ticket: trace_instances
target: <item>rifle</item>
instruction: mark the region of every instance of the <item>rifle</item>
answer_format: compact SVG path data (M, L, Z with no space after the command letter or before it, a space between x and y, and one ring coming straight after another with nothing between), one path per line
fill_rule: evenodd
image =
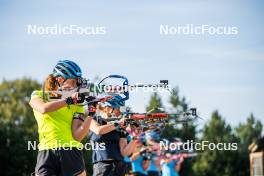
M133 91L134 89L141 88L151 88L149 87L156 88L161 88L165 89L170 90L168 83L168 80L160 80L160 84L140 84L130 85L128 84L128 80L125 76L119 75L109 75L101 80L98 84L89 82L87 79L81 79L77 88L70 90L69 90L47 91L46 93L53 95L58 95L56 96L49 96L50 101L51 100L58 99L69 97L72 93L77 92L79 92L81 97L83 97L83 99L85 99L90 96L94 96L98 97L101 94L110 94L108 95L117 94L123 94L124 96L124 101L129 99L129 91ZM121 86L119 85L109 85L101 84L105 81L110 78L117 79L121 79L123 82Z
M122 113L120 117L116 118L110 118L106 120L109 121L117 121L123 118L129 123L130 122L146 120L161 120L159 121L168 120L175 120L175 122L185 122L198 118L202 118L197 115L197 111L196 108L191 108L188 111L179 113L147 113L138 113L126 112ZM181 120L180 117L183 117Z

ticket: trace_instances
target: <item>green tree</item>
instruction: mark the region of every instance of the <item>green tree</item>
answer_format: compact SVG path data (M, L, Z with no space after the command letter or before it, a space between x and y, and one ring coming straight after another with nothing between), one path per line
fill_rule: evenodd
M180 128L173 128L171 127L167 128L166 132L171 131L172 134L167 134L167 136L173 136L181 138L184 141L191 140L195 141L196 139L196 126L194 121L191 121L181 124ZM187 102L186 103L186 99L184 96L182 97L179 96L179 90L176 86L176 88L172 89L172 92L169 101L173 108L173 111L178 112L186 112L189 108L189 106ZM181 169L180 174L183 175L192 175L193 172L191 168L192 168L193 160L187 159L185 159L185 161L182 166Z
M36 157L37 151L27 151L28 141L34 141L38 138L37 133L37 127L36 122L33 115L32 110L28 104L32 91L40 88L39 82L26 78L9 81L4 80L0 85L0 143L1 147L0 152L0 175L29 175L34 169L34 164L31 164L36 161Z
M180 112L188 110L188 103L186 102L186 98L184 96L182 97L179 96L179 89L180 88L176 87L172 89L170 98L169 99L170 104L173 106L174 110L177 110L175 111Z
M258 120L256 120L253 114L249 114L251 115L247 118L247 122L245 123L239 123L238 127L235 128L236 133L239 138L241 143L244 147L243 148L244 151L247 151L248 149L247 145L248 146L253 142L254 142L261 137L261 135L263 127L262 123Z
M252 114L250 114L250 115L247 119L246 123L239 123L238 127L235 128L236 135L237 135L240 141L239 146L239 154L241 158L241 166L242 170L241 175L250 175L250 170L249 155L248 146L252 143L254 142L261 137L262 129L263 127L261 122L255 119L254 115Z
M208 176L213 175L225 176L238 175L239 163L239 153L235 150L210 150L207 148L204 149L196 159L196 161L193 166L194 174L198 176L202 176L204 175ZM234 144L239 142L236 136L232 133L232 129L230 125L226 124L225 120L221 117L216 110L212 115L211 119L204 127L202 131L202 136L201 141L208 141L211 143L234 143Z
M154 113L160 112L163 111L159 108L163 108L162 101L158 94L156 92L151 96L149 104L146 108L147 113L148 112L150 111Z
M189 106L187 102L186 103L186 99L184 96L182 97L179 96L179 89L177 88L173 88L172 91L169 101L173 108L173 111L176 112L180 113L181 112L186 112L189 108ZM183 123L181 127L182 128L176 128L175 131L177 136L181 138L185 141L190 140L195 140L196 138L196 126L194 121L188 121L190 122Z

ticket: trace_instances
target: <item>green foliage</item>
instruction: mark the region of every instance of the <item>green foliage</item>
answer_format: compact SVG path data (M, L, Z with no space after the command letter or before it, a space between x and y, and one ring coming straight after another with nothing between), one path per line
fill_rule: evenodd
M150 111L154 113L161 112L158 108L163 108L162 102L161 99L157 93L156 92L151 96L149 104L146 108L147 113L148 112Z
M253 114L249 114L251 115L247 118L247 122L245 123L239 123L238 127L235 128L236 135L239 137L240 141L238 151L241 158L241 162L240 165L242 169L243 167L243 174L240 175L250 175L250 170L249 155L248 146L252 143L254 142L261 137L262 129L263 127L260 121L255 120L255 118Z
M259 138L261 137L261 134L263 126L262 125L260 121L256 120L253 114L249 114L251 115L247 118L247 122L245 124L241 123L239 123L238 127L235 128L235 129L237 135L240 139L241 144L246 147L246 148L241 149L245 152L246 150L247 152L247 147L245 146L249 146L252 142L254 142Z
M232 175L238 175L237 172L239 167L238 164L239 163L238 156L239 158L237 150L210 150L206 147L204 151L201 151L200 155L197 157L196 161L193 166L194 171L195 175L203 176L204 175L219 175L223 176ZM210 122L204 126L203 133L201 141L208 141L211 143L225 143L227 144L238 143L237 137L232 133L232 129L219 114L216 110L212 115ZM230 149L232 148L229 146Z
M180 97L179 94L179 90L178 88L174 88L172 91L169 101L173 108L173 111L176 112L183 112L188 110L189 108L189 106L187 102L185 97ZM178 128L174 129L174 130L178 137L182 138L184 141L191 140L195 140L196 136L196 126L193 121L189 121L191 122L181 124L183 125L180 127L182 128Z
M28 103L31 95L32 91L40 88L39 82L26 78L10 81L3 81L0 85L0 142L1 146L0 153L1 162L0 167L0 175L27 175L34 171L34 165L36 158L37 151L27 151L28 141L35 141L37 138L37 126L31 109Z
M36 136L33 135L35 134L28 133L27 130L20 127L11 123L10 124L0 125L0 137L1 135L0 142L1 146L0 155L1 159L0 163L0 175L4 175L8 176L17 175L28 176L29 174L30 173L34 171L34 164L36 160L37 151L32 151L34 150L28 151L27 149L28 143L26 142L36 140Z
M0 85L0 121L5 124L6 123L14 123L20 126L24 126L26 130L30 130L30 132L34 132L36 130L32 130L32 126L36 126L35 120L34 118L30 118L28 117L33 117L32 111L29 105L30 96L33 90L37 89L41 88L40 87L39 83L30 79L26 78L22 79L20 79L12 81L3 81ZM26 128L29 127L31 128Z
M173 108L179 112L185 111L188 110L188 102L187 104L186 99L183 95L182 99L179 95L179 90L176 86L176 88L173 88L171 94L169 101L170 103L173 107Z

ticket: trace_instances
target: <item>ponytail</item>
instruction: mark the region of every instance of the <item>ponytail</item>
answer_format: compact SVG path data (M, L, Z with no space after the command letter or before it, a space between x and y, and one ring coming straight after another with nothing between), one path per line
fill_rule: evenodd
M47 78L46 78L42 87L42 93L43 97L42 95L43 100L46 100L47 96L46 98L46 93L44 92L48 91L46 92L50 91L54 91L58 90L58 83L56 79L57 78L52 75L54 74L49 74ZM52 93L50 94L54 96L54 93ZM50 95L49 92L48 94Z
M51 74L49 75L48 76L45 81L44 86L45 91L56 91L58 88L58 84L56 78L57 77L55 77Z

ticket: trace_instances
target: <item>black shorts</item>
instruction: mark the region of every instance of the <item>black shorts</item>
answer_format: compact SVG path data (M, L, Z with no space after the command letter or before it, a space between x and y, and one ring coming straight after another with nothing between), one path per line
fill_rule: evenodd
M80 174L85 170L85 166L82 151L77 149L78 148L72 148L68 150L63 149L47 150L39 151L38 154L37 159L37 163L35 169L35 174L41 176L76 176Z
M93 164L93 176L124 176L126 173L126 166L124 162L122 161L114 160L110 160L112 161L101 161Z

